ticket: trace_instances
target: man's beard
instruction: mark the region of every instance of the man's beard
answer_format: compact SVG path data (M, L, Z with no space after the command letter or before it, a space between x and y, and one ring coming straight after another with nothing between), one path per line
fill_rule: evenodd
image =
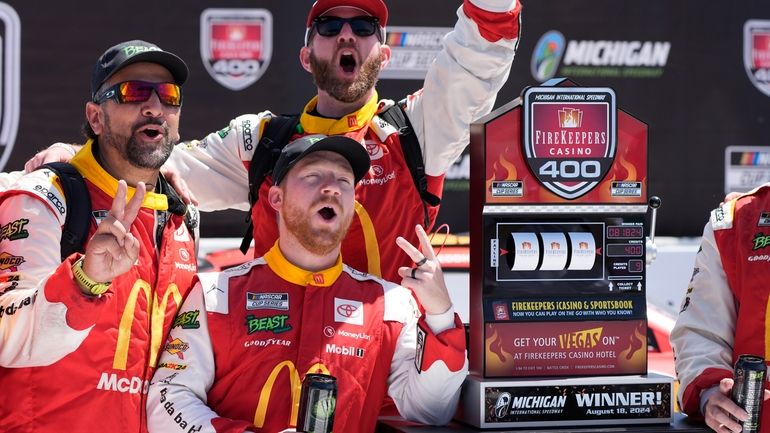
M380 69L381 59L381 54L366 59L360 67L359 74L353 82L340 79L331 72L334 65L329 61L325 61L317 58L311 50L309 58L314 82L317 87L327 93L334 98L342 102L349 103L357 101L365 95L368 91L374 87L377 81ZM336 50L346 47L342 43ZM350 48L354 48L353 44Z
M134 167L148 169L159 169L166 161L169 157L174 147L175 142L170 136L168 125L154 119L150 119L133 125L131 129L131 135L127 136L113 132L110 126L110 120L108 115L105 111L104 116L105 124L103 133L99 137L99 143L103 146L109 146L115 149L120 153L121 157ZM136 131L144 125L160 125L164 130L164 139L158 143L154 143L150 146L141 144L136 138Z
M328 254L338 247L346 235L349 227L352 221L352 213L345 217L338 215L342 219L341 223L337 229L323 228L315 228L312 226L311 219L312 214L307 210L294 205L292 200L284 193L284 205L280 216L284 222L287 229L298 241L304 248L315 255L322 256ZM315 209L320 204L326 203L339 205L339 200L331 198L321 198L312 204L308 209ZM342 209L338 205L336 209Z

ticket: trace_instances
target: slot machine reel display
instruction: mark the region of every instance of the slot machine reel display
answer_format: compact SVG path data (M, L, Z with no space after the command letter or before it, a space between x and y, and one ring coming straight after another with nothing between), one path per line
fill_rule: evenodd
M654 217L661 200L647 197L647 125L616 107L616 95L611 88L580 87L562 78L525 89L521 97L485 116L471 126L471 223L470 360L471 374L465 384L461 420L482 428L575 425L670 423L672 416L672 378L647 374L646 263L654 251Z

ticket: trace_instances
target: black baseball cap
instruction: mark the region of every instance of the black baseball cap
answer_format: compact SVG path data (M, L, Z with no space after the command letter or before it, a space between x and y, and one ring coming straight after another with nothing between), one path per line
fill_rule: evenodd
M159 64L169 70L178 85L184 84L189 74L188 67L182 59L174 54L163 50L155 44L140 40L132 40L120 43L106 50L99 58L94 66L91 83L92 98L94 98L102 84L118 71L131 64L139 62L147 62Z
M370 169L370 156L362 144L351 138L341 135L329 136L317 134L305 136L295 140L284 147L273 169L273 184L278 185L293 166L304 157L311 153L324 150L340 154L348 161L352 169L356 184Z

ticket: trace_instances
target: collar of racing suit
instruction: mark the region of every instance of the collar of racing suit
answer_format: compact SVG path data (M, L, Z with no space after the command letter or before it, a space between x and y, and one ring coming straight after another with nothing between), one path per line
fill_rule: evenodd
M93 156L93 140L89 139L82 148L72 159L70 163L93 184L99 189L111 197L114 197L117 191L118 180L113 177L103 169ZM149 191L148 190L142 203L142 207L160 211L168 210L168 200L166 195ZM135 191L134 187L128 186L127 200L131 198Z
M306 286L310 285L320 287L327 287L332 285L342 273L343 269L343 265L341 255L338 255L337 261L332 267L316 272L311 272L298 267L289 262L283 255L278 245L277 241L273 246L264 256L266 263L274 273L283 279L291 283L302 286Z
M368 125L371 120L378 110L378 95L376 90L366 104L358 110L339 119L321 117L310 114L317 105L317 96L310 100L305 107L300 118L300 123L304 131L310 134L339 135L345 134L359 130L363 127Z

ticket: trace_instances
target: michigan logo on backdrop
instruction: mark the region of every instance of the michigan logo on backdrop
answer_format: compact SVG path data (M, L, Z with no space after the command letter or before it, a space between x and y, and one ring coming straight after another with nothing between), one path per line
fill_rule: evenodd
M0 2L0 52L0 153L0 171L4 168L11 154L16 137L19 121L20 91L20 48L21 28L19 16L10 5Z
M208 8L201 13L200 47L202 60L206 69L213 78L226 88L236 91L241 90L253 84L263 75L269 64L272 53L272 15L267 9L226 9Z
M523 145L528 166L541 184L562 198L575 199L592 190L606 174L615 160L617 129L615 95L611 88L597 88L531 87L524 91L524 136Z
M764 94L770 96L770 21L766 20L748 20L744 26L744 64L747 74L754 85Z

